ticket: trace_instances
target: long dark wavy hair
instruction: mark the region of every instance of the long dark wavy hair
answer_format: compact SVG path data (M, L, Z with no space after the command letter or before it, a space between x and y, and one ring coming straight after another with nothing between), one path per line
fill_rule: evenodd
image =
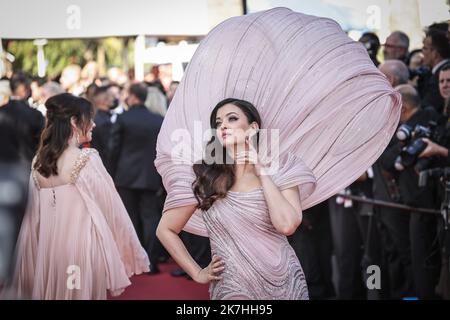
M208 210L213 204L217 200L225 197L228 191L233 185L235 181L235 166L230 160L225 147L221 145L216 135L216 118L218 110L223 106L227 104L231 104L239 108L245 115L249 124L256 122L260 129L262 125L260 116L256 108L248 101L232 98L228 98L219 102L212 111L210 118L210 125L213 130L213 134L211 139L207 144L206 150L211 150L211 156L216 159L221 160L220 163L203 161L192 166L196 177L192 185L194 194L198 202L198 208L204 211ZM256 146L259 142L259 132L256 135ZM221 150L220 154L215 154L215 150Z
M41 136L39 147L36 155L36 159L33 168L39 172L43 176L47 178L52 175L58 175L57 164L57 160L68 146L68 142L73 134L71 124L71 118L73 117L78 128L82 130L83 135L86 135L93 117L93 108L91 103L86 99L67 93L63 93L54 96L48 99L45 104L47 109L46 120L46 124Z

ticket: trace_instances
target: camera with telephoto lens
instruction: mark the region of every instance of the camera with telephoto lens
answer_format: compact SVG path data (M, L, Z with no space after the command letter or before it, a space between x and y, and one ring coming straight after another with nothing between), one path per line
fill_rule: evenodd
M428 125L429 126L418 125L413 129L409 126L403 123L398 129L396 135L398 139L404 143L404 146L395 161L395 168L399 171L401 171L408 167L414 166L417 172L419 172L429 167L432 161L432 158L419 158L419 155L427 148L427 143L422 140L422 138L427 138L436 142L440 141L441 132L437 129L437 123L431 120Z

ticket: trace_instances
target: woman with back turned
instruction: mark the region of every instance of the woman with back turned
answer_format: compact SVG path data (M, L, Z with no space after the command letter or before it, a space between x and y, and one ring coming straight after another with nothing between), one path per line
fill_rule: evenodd
M116 191L112 180L106 171L97 151L89 148L79 149L80 145L91 140L94 126L92 105L87 100L65 93L49 98L46 103L47 113L46 125L42 134L39 148L33 162L29 188L29 201L19 238L17 248L17 258L13 286L16 297L22 299L106 299L108 289L112 295L118 295L130 284L129 276L147 271L149 267L148 257L140 244L128 215Z

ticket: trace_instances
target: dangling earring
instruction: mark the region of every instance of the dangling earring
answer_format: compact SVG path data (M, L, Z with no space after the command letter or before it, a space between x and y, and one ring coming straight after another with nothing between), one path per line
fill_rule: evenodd
M76 134L76 138L77 148L80 144L79 138L79 134L77 131Z

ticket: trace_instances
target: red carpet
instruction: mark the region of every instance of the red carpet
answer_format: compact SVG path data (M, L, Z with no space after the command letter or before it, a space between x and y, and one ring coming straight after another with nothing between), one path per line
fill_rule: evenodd
M184 277L172 277L170 274L171 271L176 269L179 267L169 259L169 262L159 265L161 273L156 275L140 275L132 277L131 280L132 284L118 297L108 297L109 300L209 300L208 285L203 285L187 279Z

